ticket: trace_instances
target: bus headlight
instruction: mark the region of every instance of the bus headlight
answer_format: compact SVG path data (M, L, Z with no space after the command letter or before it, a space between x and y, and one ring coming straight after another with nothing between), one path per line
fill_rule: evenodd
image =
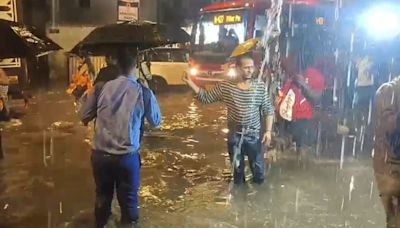
M230 68L227 73L227 75L231 78L233 78L237 76L236 70L232 68Z
M189 72L191 76L197 76L198 72L198 69L194 68L190 68Z

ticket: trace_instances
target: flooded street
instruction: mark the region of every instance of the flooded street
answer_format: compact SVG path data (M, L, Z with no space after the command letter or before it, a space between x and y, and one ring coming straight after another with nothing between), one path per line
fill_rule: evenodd
M163 117L161 129L146 131L141 151L142 165L140 197L140 224L144 227L278 227L286 228L297 227L320 228L324 227L369 228L384 227L385 217L374 182L371 157L365 153L351 160L352 148L347 149L342 171L340 168L340 149L325 154L319 159L308 159L298 162L292 152L286 151L278 162L268 165L266 183L262 186L248 186L238 191L233 198L229 194L229 165L226 148L226 121L224 108L219 105L200 105L187 90L158 95ZM3 147L6 157L0 164L0 227L12 228L26 227L91 227L93 222L94 185L90 163L90 136L93 129L81 125L74 111L72 99L62 92L41 92L34 98L20 126L10 126L3 131ZM118 213L117 202L113 210Z

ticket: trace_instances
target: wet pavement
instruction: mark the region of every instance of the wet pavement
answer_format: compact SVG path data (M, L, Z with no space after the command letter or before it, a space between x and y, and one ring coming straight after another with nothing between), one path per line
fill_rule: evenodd
M163 115L163 123L160 129L146 131L141 151L143 164L140 195L141 227L280 227L284 228L297 227L352 227L369 228L384 227L384 215L373 178L372 160L368 153L362 154L355 159L351 158L352 150L346 146L346 157L341 171L339 159L340 151L331 151L319 158L308 158L298 162L292 151L285 151L278 162L268 165L267 182L263 187L249 185L243 189L239 189L233 197L229 194L229 167L226 149L226 121L224 108L219 105L202 105L195 101L189 91L181 90L158 95ZM90 164L90 144L92 128L83 127L78 121L74 111L72 99L62 92L38 92L22 121L6 128L3 133L3 146L6 158L0 162L0 227L92 227L93 219L94 186ZM118 217L118 205L114 202L115 215L110 224Z

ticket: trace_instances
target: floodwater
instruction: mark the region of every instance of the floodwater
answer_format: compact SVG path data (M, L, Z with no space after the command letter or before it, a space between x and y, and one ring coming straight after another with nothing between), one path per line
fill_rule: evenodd
M340 140L324 140L328 143L337 144L317 158L311 154L299 162L291 151L284 151L277 162L268 165L266 183L261 186L249 185L230 194L230 176L226 150L226 121L224 108L218 104L205 106L196 102L190 92L180 90L158 95L163 115L163 123L160 129L146 131L141 151L143 163L140 196L141 227L259 227L284 228L299 227L320 228L324 227L369 228L384 227L384 214L374 182L370 152L361 153L353 158L352 139L346 140L342 170L340 168ZM3 133L4 160L0 161L0 227L12 228L17 227L92 227L93 221L94 184L90 164L90 144L92 128L83 127L78 121L74 111L72 99L62 92L42 92L37 94L22 120L22 124L6 127ZM118 218L118 205L114 202L113 209L115 215L110 221L111 228Z

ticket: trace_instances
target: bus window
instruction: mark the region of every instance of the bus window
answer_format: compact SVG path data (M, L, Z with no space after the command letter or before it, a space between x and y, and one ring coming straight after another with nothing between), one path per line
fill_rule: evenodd
M198 50L209 51L214 51L219 49L217 48L223 46L222 49L229 52L237 45L234 44L244 42L246 34L247 12L243 10L234 10L236 11L218 12L214 12L204 13L201 17L198 23L197 28L195 32L195 44ZM228 38L235 42L224 42L224 38ZM228 45L225 47L224 43L232 44L234 45Z
M254 38L262 38L264 34L264 31L262 30L255 30L255 33Z
M156 62L168 62L170 58L169 59L168 53L166 53L162 51L158 52L154 52L151 56L151 61Z
M263 30L264 32L266 25L267 27L267 22L266 15L264 14L260 14L256 16L255 24L254 29L254 38L261 38L263 35Z
M178 50L174 50L170 52L171 62L188 62L188 59L186 54L188 54L184 51Z

